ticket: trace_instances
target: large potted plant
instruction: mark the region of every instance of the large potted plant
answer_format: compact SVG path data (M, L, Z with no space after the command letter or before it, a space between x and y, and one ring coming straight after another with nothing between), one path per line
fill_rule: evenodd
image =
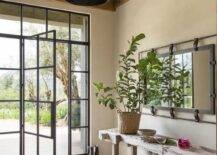
M135 53L137 50L138 42L144 38L145 36L143 33L131 38L131 40L129 43L129 48L125 53L120 55L119 66L119 70L117 71L116 80L112 87L105 86L105 84L101 82L95 82L94 84L96 91L96 95L98 103L107 107L111 109L116 109L118 113L118 128L120 133L129 134L134 134L137 132L139 125L141 115L139 112L140 104L144 103L140 95L142 91L140 88L138 77L138 65L135 60Z
M120 133L129 134L135 134L138 130L141 114L139 113L141 104L158 105L163 101L176 106L180 106L183 102L184 97L183 90L183 85L187 86L186 78L188 77L189 73L185 68L178 63L174 63L174 55L170 53L169 57L163 58L165 59L160 59L156 51L152 51L148 52L146 56L140 60L137 65L135 59L135 54L140 41L146 36L142 33L132 38L129 44L129 48L125 53L120 55L119 66L119 70L117 71L116 80L111 87L107 86L102 82L95 82L94 84L96 91L96 95L98 103L107 107L111 109L116 109L118 113L118 128Z

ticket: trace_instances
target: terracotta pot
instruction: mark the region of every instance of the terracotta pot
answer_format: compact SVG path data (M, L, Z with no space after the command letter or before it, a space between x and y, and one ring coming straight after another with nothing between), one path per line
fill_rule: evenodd
M140 120L141 114L139 114L135 112L118 112L118 129L121 134L136 134L139 127Z

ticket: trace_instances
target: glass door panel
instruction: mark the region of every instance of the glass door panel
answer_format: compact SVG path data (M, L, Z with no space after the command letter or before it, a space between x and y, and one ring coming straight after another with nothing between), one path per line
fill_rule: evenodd
M36 107L37 107L36 104L38 103L34 102L24 102L24 111L25 109L24 114L25 112L24 120L25 132L30 133L36 134L37 132L37 115L36 110L37 112Z
M25 155L37 155L37 146L36 148L37 144L37 137L35 135L25 134L24 137L25 147L24 149Z
M88 130L85 128L79 128L81 129L77 128L79 129L73 129L71 132L71 138L72 144L71 142L72 155L85 154L89 153L88 152L87 150L88 142L88 141L86 137L88 137Z
M70 130L69 132L71 136L70 139L70 143L71 147L69 151L74 155L79 154L87 154L88 152L89 122L88 118L89 116L89 92L88 88L89 84L89 68L88 63L89 59L88 52L88 47L83 45L77 45L71 44L70 49L70 75L69 83L70 87L70 94L69 99L70 97L69 105L70 109L69 112L70 116L70 120L69 124L70 126Z
M31 152L37 155L53 155L55 150L56 132L56 126L55 122L56 116L56 82L55 77L56 73L55 50L55 31L51 31L51 32L39 34L40 35L35 35L24 40L24 71L23 75L24 83L24 117L24 132L25 136L24 141L25 151L27 155ZM52 40L40 37L48 35L49 33L54 37ZM31 141L31 149L26 148L27 141Z

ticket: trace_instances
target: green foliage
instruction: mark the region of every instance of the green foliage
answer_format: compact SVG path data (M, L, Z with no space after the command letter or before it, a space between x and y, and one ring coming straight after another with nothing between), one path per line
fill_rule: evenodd
M161 100L162 101L170 106L172 106L181 107L184 103L184 90L187 90L188 86L188 81L187 79L189 75L189 71L186 70L184 66L183 65L182 67L180 63L174 63L175 59L173 55L171 54L163 59L159 58L155 51L147 52L147 56L139 61L138 69L140 74L140 84L142 92L141 96L146 104L153 105L157 105L161 104Z
M19 110L18 103L2 103L0 106L0 119L15 119L19 118Z
M44 109L40 111L39 119L39 123L42 125L46 126L50 126L51 124L51 114L50 110L48 110Z
M141 104L158 105L162 103L162 101L174 106L180 107L184 102L184 89L188 87L187 85L189 73L185 68L178 63L174 63L175 61L174 56L171 54L167 57L163 59L159 58L159 57L155 51L148 52L146 57L140 60L138 64L135 63L134 55L137 50L138 42L145 37L144 34L140 34L137 36L132 38L132 39L129 43L130 45L128 51L124 54L120 54L119 66L119 70L117 73L116 81L113 87L109 87L105 86L103 82L97 82L93 84L96 91L96 95L98 103L106 107L110 107L110 109L116 109L120 110L117 105L117 103L121 103L123 106L125 111L135 112L139 110L139 105ZM140 80L135 76L139 75L139 79Z
M152 52L148 52L146 57L140 60L138 65L139 77L140 75L139 81L141 92L141 97L145 105L146 104L156 104L160 102L160 97L162 93L160 89L161 85L161 79L159 75L160 75L163 69L163 64L158 57L156 52L154 51L150 51Z
M80 116L81 118L80 113L80 109L81 103L79 103L80 101L77 102L77 103L73 103L72 108L72 115L73 113L72 117L72 121L71 119L72 123L71 126L72 124L72 127L82 126L82 124L80 122Z
M110 87L103 86L105 85L101 82L97 82L93 83L94 86L96 91L95 95L96 95L98 103L105 106L105 107L109 107L111 109L117 108L117 104L116 106L117 103L115 99L113 97L113 92L114 88Z
M184 90L187 90L189 86L188 85L188 81L187 79L189 75L189 71L187 71L183 65L182 67L180 63L175 63L174 64L175 60L174 56L170 54L169 56L163 59L163 68L161 76L161 86L162 84L161 90L163 94L162 95L162 100L165 102L169 104L169 106L182 107L180 106L184 104L184 97L185 95Z
M138 64L137 66L134 58L136 50L137 51L139 43L138 42L143 39L144 39L145 35L142 33L138 35L134 37L133 36L130 42L129 40L129 48L126 52L125 54L121 54L120 56L119 65L119 71L117 72L117 76L116 81L113 87L109 87L105 86L102 82L98 82L94 83L94 84L96 91L96 95L98 103L110 108L110 109L114 109L114 108L119 110L121 109L117 107L117 101L123 105L125 111L131 111L129 112L137 111L139 110L139 106L141 103L140 96L139 98L139 93L140 89L139 88L138 81L134 75L137 74L138 70ZM114 94L118 96L114 98Z
M56 111L57 115L57 119L63 119L67 116L68 110L68 105L66 104L59 104L57 107L57 113Z

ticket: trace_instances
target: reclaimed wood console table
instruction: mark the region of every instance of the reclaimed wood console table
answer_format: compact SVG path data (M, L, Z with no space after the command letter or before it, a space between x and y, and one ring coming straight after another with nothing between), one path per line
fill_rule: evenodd
M129 147L132 147L132 155L137 155L137 147L145 150L151 153L154 153L160 155L213 155L217 154L215 152L207 151L203 149L199 148L192 148L192 149L187 151L179 149L178 147L174 146L165 145L150 143L145 142L137 135L132 135L120 134L117 129L110 129L106 130L100 130L99 133L99 139L102 140L108 141L112 143L112 155L119 155L119 143L122 142L126 143Z

